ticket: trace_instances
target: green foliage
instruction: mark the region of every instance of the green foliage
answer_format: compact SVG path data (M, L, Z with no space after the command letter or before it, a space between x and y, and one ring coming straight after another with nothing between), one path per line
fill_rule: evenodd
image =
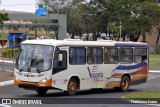
M118 30L120 27L120 21L122 22L121 26L122 30L122 36L124 37L128 35L130 38L130 40L137 41L140 34L143 35L144 39L143 41L147 41L145 39L145 34L146 32L150 32L154 25L160 28L160 7L157 3L156 0L92 0L88 3L87 0L82 0L86 3L84 3L83 4L81 0L69 0L65 1L63 0L59 0L58 2L55 0L50 1L50 2L52 10L52 13L62 13L67 15L67 29L69 33L74 33L79 32L79 30L84 33L92 33L96 32L98 34L103 32L107 32L111 31L117 35L119 35L120 31ZM106 30L109 25L109 31Z
M160 16L160 7L157 3L156 1L152 0L115 0L108 0L108 5L107 9L102 12L99 18L99 20L103 21L105 17L109 22L110 23L116 23L114 28L119 28L115 26L120 26L119 21L123 22L122 23L122 34L124 34L123 36L129 35L130 36L138 37L137 34L144 34L144 40L142 41L146 41L145 38L145 32L150 32L154 25L155 26L156 26ZM116 34L119 33L117 30L117 29L110 29L113 30Z
M2 57L7 58L13 58L12 55L12 49L3 49L2 52ZM14 52L14 59L16 57L18 53L18 49L15 49Z
M9 18L8 19L8 14L5 13L5 14L0 13L0 23L1 25L3 20L8 20Z

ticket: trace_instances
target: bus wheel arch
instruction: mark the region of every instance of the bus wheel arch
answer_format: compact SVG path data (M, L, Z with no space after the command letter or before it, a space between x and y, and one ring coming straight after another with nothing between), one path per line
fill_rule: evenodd
M71 96L76 94L78 88L79 90L80 88L80 80L78 76L73 76L69 79L67 87L67 91L64 92Z

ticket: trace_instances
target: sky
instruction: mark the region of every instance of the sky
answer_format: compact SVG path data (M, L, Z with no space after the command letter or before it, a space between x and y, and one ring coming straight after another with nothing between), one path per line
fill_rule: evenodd
M36 9L36 5L34 4L36 4L36 0L0 0L1 2L0 6L0 10L4 9L7 10L17 11L30 12L34 13Z

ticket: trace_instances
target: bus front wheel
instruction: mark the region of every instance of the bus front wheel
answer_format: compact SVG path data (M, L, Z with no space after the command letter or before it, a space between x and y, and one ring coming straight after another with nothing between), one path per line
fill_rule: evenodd
M36 92L40 95L45 95L48 90L48 89L43 88L40 88L36 89Z
M71 78L68 83L68 87L66 93L71 96L76 94L78 86L77 88L78 85L77 82L74 78Z

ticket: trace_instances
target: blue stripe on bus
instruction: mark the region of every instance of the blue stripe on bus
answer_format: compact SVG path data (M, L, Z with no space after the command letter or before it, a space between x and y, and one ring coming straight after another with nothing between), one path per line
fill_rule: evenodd
M115 43L115 46L120 47L148 47L148 44L136 44L128 43L130 44L122 43Z
M89 72L90 78L91 76L91 72L89 67L87 67L87 68Z
M116 68L116 70L129 70L136 69L147 66L147 63L143 62L144 63L140 63L136 65L127 66L121 65Z

